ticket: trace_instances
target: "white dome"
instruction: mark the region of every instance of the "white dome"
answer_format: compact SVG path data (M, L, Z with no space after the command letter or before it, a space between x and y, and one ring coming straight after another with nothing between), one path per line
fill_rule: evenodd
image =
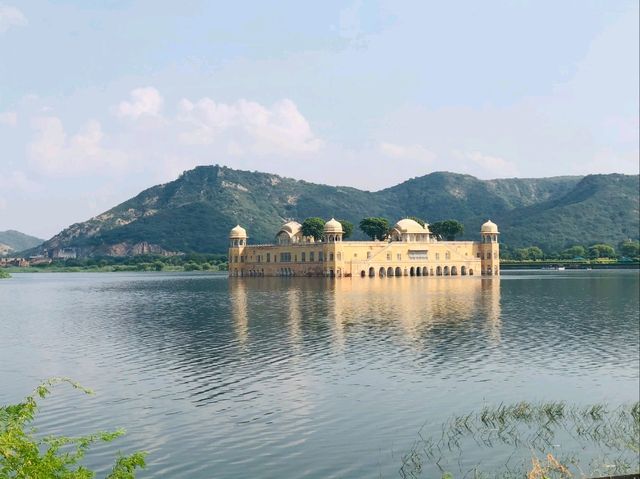
M239 225L238 225L232 229L231 230L229 236L231 238L247 238L247 235L246 230Z
M486 221L481 227L481 233L490 233L497 234L499 233L497 225L490 220Z
M406 218L400 220L394 225L394 229L395 229L401 233L415 234L419 234L430 233L427 226L424 227L414 220L412 219Z
M283 232L287 233L290 237L295 236L301 230L302 226L301 224L295 221L290 221L286 223L285 223L280 229L278 233L279 234Z
M338 221L333 218L330 219L332 220L327 221L324 226L324 232L325 234L330 233L336 234L337 233L343 233L343 231L342 224Z

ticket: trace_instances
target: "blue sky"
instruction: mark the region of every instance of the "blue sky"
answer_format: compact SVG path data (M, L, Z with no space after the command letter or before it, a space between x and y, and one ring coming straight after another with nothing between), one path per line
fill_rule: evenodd
M0 1L0 52L0 230L15 229L47 238L74 222L84 221L152 185L174 179L181 172L201 164L223 164L231 167L271 172L304 180L376 190L434 171L445 170L471 174L481 178L549 176L615 172L638 174L639 11L637 1L434 1L272 2L54 1Z

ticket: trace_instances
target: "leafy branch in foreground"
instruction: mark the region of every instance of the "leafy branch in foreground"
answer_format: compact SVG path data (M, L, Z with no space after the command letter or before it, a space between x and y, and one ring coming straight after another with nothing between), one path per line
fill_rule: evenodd
M26 427L33 421L38 410L38 400L46 398L51 392L51 388L56 384L65 383L87 394L93 394L93 392L68 378L52 378L39 385L32 394L26 397L23 402L14 405L0 406L0 477L19 478L39 478L52 477L70 479L87 479L95 477L95 472L79 464L92 444L99 442L110 442L124 434L123 428L110 432L102 432L78 437L48 436L41 439L34 437L35 429ZM106 479L134 479L136 469L145 467L145 452L137 452L128 456L119 456Z

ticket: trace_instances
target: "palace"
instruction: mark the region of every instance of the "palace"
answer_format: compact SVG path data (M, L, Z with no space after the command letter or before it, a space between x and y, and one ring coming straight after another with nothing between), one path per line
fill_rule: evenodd
M283 225L277 233L274 244L252 245L247 243L247 231L239 225L230 231L229 276L325 276L329 277L422 276L500 275L498 226L489 220L481 226L480 241L441 241L436 239L427 225L423 226L411 219L400 219L391 230L387 241L343 241L343 229L341 223L332 218L325 224L322 240L316 242L313 237L303 237L301 224L291 221Z

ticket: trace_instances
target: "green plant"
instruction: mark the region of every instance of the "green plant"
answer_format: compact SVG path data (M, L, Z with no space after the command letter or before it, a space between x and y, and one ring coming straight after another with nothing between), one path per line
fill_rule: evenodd
M325 222L322 218L316 217L312 217L304 220L301 226L302 234L307 237L311 236L317 241L321 239L323 235Z
M39 438L35 436L35 429L27 427L33 421L38 410L38 400L46 398L51 392L52 386L61 383L66 383L87 394L94 394L91 390L85 388L68 378L52 378L39 385L32 394L26 397L21 403L0 407L0 477L13 478L46 478L87 479L95 477L95 473L84 466L79 464L92 444L99 442L109 442L124 434L123 428L110 432L102 432L78 437L50 436ZM127 456L119 455L111 471L105 479L134 479L136 469L145 467L145 452L137 452Z
M0 270L0 279L6 278L10 278L11 276L8 272L4 271L1 268Z
M362 220L359 225L361 231L371 239L377 239L382 241L388 236L389 232L389 223L386 218L376 217L369 217Z

